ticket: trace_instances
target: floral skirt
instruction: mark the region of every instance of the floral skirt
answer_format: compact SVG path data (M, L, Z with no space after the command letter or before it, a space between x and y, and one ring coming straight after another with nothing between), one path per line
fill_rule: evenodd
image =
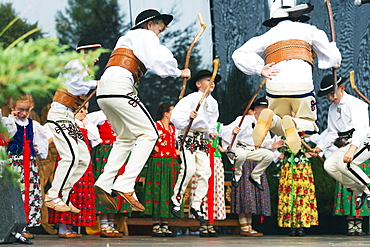
M92 153L93 172L95 180L96 181L101 174L102 174L113 144L101 144L93 148ZM120 196L116 198L116 203L119 209L118 211L109 208L102 204L97 196L95 201L96 207L96 214L117 213L121 213L125 216L130 217L132 212L132 208L128 202ZM122 174L124 167L124 162L123 166L120 171L120 174Z
M176 183L180 168L180 166L177 159L170 157L150 157L147 162L147 167L146 174L144 174L145 178L144 191L143 190L142 202L146 209L140 214L143 215L155 217L174 218L170 210L170 204L171 198L173 194L173 190Z
M91 166L91 162L87 169L83 175L79 180L73 187L70 194L70 201L75 207L81 209L80 213L64 212L60 212L50 209L49 210L49 223L55 224L57 223L61 223L74 226L79 226L90 227L96 225L96 214L95 201L96 197L94 193L94 187L93 189L94 182L92 164Z
M25 178L23 162L23 155L12 155L11 158L12 163L10 165L21 175L18 181L22 186L21 188L22 198L25 204L24 205L27 223L27 227L32 227L41 225L41 216L42 198L42 194L40 184L40 179L38 171L38 168L35 157L31 157L30 161L29 174L29 181L25 181ZM29 183L27 196L25 193L26 191L25 183Z
M334 215L338 215L343 216L341 215L358 216L370 216L370 210L367 206L366 203L360 208L358 212L356 212L355 207L356 201L356 197L351 194L353 193L349 192L346 188L344 188L342 184L338 182L336 182L336 189L334 205ZM366 174L370 175L370 161L368 160L358 166L366 173L364 174Z
M281 169L278 193L279 198L278 201L278 214L277 218L279 227L285 227L298 228L303 227L308 228L313 225L318 225L318 215L314 181L312 170L308 159L302 154L300 152L298 156L291 155L290 157L284 158Z
M233 188L231 195L231 213L235 213L238 214L242 213L269 216L271 215L270 192L267 180L265 173L261 176L261 181L264 191L258 190L248 179L251 173L258 162L254 161L246 161L243 165L242 175L239 182L239 186L237 188Z
M221 157L215 157L214 160L214 220L222 220L226 219L225 199L224 186L224 168ZM195 190L198 185L197 179L196 175L193 175L191 182L190 201L192 201L192 197L194 196ZM203 200L203 207L205 219L208 220L208 197L206 196ZM194 218L194 217L189 211L189 218Z

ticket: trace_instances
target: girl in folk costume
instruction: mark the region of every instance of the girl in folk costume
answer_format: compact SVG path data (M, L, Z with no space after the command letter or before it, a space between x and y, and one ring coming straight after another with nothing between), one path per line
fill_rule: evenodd
M4 117L3 120L4 125L7 126L11 139L8 145L8 153L11 159L10 165L14 167L21 175L19 181L22 185L22 193L27 224L27 227L34 227L40 225L41 215L42 198L38 168L36 161L36 154L45 160L48 152L48 139L42 126L37 122L29 118L29 114L34 106L34 102L31 95L23 95L10 100L10 104L12 112L8 117ZM24 229L22 234L27 238L32 238L35 236Z
M280 177L278 191L278 213L277 218L279 227L289 227L292 229L288 236L305 236L304 228L309 228L319 224L314 179L310 160L306 148L302 146L299 152L295 154L287 147L284 146L278 150L282 154Z
M218 237L218 235L214 228L213 224L213 220L226 220L226 214L224 192L224 166L222 161L221 154L219 147L219 138L217 135L216 139L212 140L209 144L210 148L210 164L213 171L213 177L210 178L208 184L209 186L207 196L203 199L204 217L206 221L205 223L201 223L199 231L200 237ZM195 190L198 185L197 176L193 175L191 184L190 201L193 199ZM222 124L218 121L216 130L219 134L221 132ZM213 197L213 202L212 204L208 202ZM194 217L189 211L189 217L192 218ZM213 217L208 217L213 211Z
M180 168L176 146L175 127L170 121L173 105L169 103L162 103L157 110L156 117L157 121L155 123L159 134L159 138L150 157L147 162L147 168L145 176L145 180L143 200L145 208L141 215L152 216L153 228L152 237L175 237L176 235L171 232L168 227L168 218L173 218L170 208L170 204L173 188L176 182Z
M249 179L253 171L259 162L257 161L248 160L243 162L242 166L241 175L238 186L233 188L231 195L231 213L238 214L238 218L241 229L240 236L246 237L251 236L263 236L263 233L258 232L252 228L252 223L253 215L269 216L271 215L270 194L270 190L265 172L263 172L260 179L263 190L260 190L255 187ZM267 102L264 98L260 98L253 103L247 113L249 115L255 115L257 107L260 111L259 107L264 107L264 103L267 107ZM229 138L225 140L230 140L230 136Z
M93 173L96 180L104 170L107 160L117 136L102 110L100 110L87 114L87 118L90 123L98 129L96 134L92 135L92 132L89 132L89 139L93 147L92 152ZM100 237L113 238L121 237L124 235L115 228L114 223L118 216L131 216L132 208L128 202L121 197L116 197L115 202L118 209L116 210L109 208L101 202L101 200L97 197L95 202L96 206L96 212L100 218ZM122 160L122 166L117 174L123 174L125 166Z
M96 222L95 197L93 186L94 182L93 171L91 161L88 167L82 176L73 187L70 194L70 199L71 203L81 210L79 213L69 212L60 212L53 210L49 210L49 223L59 223L58 237L62 238L70 238L81 237L82 235L72 230L72 226L81 226L88 227L95 226ZM86 120L87 106L84 106L76 115L76 124L80 130L84 140L89 149L91 149L88 139L89 124Z

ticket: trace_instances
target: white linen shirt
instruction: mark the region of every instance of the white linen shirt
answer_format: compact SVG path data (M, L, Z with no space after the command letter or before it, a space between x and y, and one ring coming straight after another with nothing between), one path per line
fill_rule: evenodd
M90 90L96 88L96 84L97 84L96 80L88 80L89 75L86 68L79 59L74 59L68 63L64 68L63 76L65 77L65 81L62 83L66 88L68 92L74 95L78 96L87 94ZM58 102L53 101L50 108L55 108L72 111L72 109Z
M264 57L265 49L272 44L282 40L296 39L303 40L310 44L317 55L319 69L325 69L339 65L341 61L341 55L339 50L336 46L336 42L329 42L325 32L316 28L316 27L305 23L295 22L286 20L279 23L263 35L252 38L234 52L232 57L237 68L247 75L261 75L261 71L265 64ZM302 94L307 93L313 90L312 69L311 65L306 61L299 59L290 59L277 63L274 67L282 70L270 80L268 79L266 83L266 89L268 93L276 95L283 95Z
M252 124L256 124L256 120L254 115L246 115L244 119L240 128L241 129L236 138L236 140L231 148L231 149L235 149L237 142L241 142L242 143L250 146L254 146L254 142L252 136L253 129ZM226 141L229 145L231 141L233 137L233 136L232 132L235 127L239 125L242 116L238 116L233 122L228 125L224 127L221 138L223 139L226 138L228 139ZM273 140L271 137L270 133L268 133L261 146L263 148L272 149Z
M163 78L170 76L175 78L180 77L181 71L177 68L178 64L171 51L166 47L160 44L160 41L156 34L152 31L144 29L129 30L124 36L119 38L114 49L121 48L126 48L132 50L135 55L145 66L149 70L150 70L157 75ZM118 78L130 78L133 83L134 81L131 72L126 69L119 66L110 66L105 71L101 78L103 80Z
M190 129L193 130L205 132L208 132L206 138L208 138L209 133L217 133L216 126L217 128L217 121L219 116L218 105L217 101L210 95L204 99L198 111L198 115L194 120ZM177 130L181 130L185 129L188 125L190 120L190 112L195 110L204 92L197 91L190 94L185 97L178 102L172 112L171 121L175 126Z
M321 150L325 150L330 147L334 144L336 138L338 138L338 132L343 132L348 131L354 128L355 130L352 135L351 144L358 147L364 142L366 137L370 134L369 120L368 109L368 105L361 100L344 92L344 94L339 104L331 104L329 108L328 115L328 125L326 137L319 140L318 146Z

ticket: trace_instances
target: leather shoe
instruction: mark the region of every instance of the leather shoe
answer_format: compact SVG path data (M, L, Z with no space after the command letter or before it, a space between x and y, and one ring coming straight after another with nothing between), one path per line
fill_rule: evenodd
M44 205L55 210L56 211L63 212L67 212L71 211L71 208L64 203L60 198L57 202L56 202L52 200L48 201L44 201Z
M262 110L254 128L252 134L253 141L255 146L260 147L262 144L271 126L274 114L272 110L268 109L263 109L265 110Z
M290 116L284 116L282 120L282 124L285 131L286 141L287 144L292 153L297 154L299 151L301 147L301 139L299 135L294 122Z
M264 189L262 185L263 184L261 184L256 181L250 176L249 175L249 180L255 187L256 185L256 188L262 191L264 191Z
M23 244L27 244L32 245L33 243L33 242L26 238L22 237L18 238L16 238L14 242Z
M139 211L144 211L145 209L145 207L133 196L134 192L134 191L132 192L124 193L120 191L114 190L114 192L121 196L133 207Z
M193 208L191 208L190 211L197 220L201 223L205 223L205 221L201 211L198 211Z
M102 203L104 205L110 209L117 211L118 211L118 208L115 199L108 193L98 186L96 185L94 185L95 194L97 195L99 199Z
M71 203L69 203L69 207L72 209L70 211L73 213L80 213L81 210L77 208Z
M355 209L356 210L360 209L363 205L365 201L367 198L367 194L363 192L361 196L357 196L356 202Z
M71 231L67 231L66 233L62 234L58 234L58 237L61 238L76 238L76 234L75 233Z
M170 204L171 213L176 217L179 218L181 217L181 208L180 206L176 206L172 201L171 199Z

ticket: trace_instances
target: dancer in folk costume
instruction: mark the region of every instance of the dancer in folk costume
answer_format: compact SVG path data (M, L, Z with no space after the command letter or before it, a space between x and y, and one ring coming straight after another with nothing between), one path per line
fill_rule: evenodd
M152 153L147 162L147 166L146 173L142 175L145 176L144 193L142 199L144 203L145 209L140 215L152 216L153 229L152 234L153 237L173 237L177 236L168 229L168 218L172 218L170 203L173 190L179 173L180 167L178 159L178 151L176 147L175 126L170 121L174 106L169 103L164 103L159 106L156 115L156 122L155 122L159 135L159 137Z
M88 80L88 66L77 58L66 65L64 74L65 80L62 84L66 89L56 91L47 118L48 125L53 135L54 143L61 159L59 162L50 188L45 196L44 202L46 206L55 210L63 212L70 211L78 214L79 209L69 202L69 193L73 186L81 177L85 172L89 164L91 157L87 146L79 129L76 125L73 111L76 110L83 101L83 96L89 92L89 90L95 88L97 84L97 80ZM78 44L76 50L84 52L85 54L102 46L99 42L91 38L83 38Z
M243 161L241 169L241 175L238 187L233 187L231 195L231 213L238 214L238 218L241 229L240 236L263 236L263 233L258 232L252 228L252 219L253 215L271 216L270 192L267 178L265 172L261 175L260 179L263 190L257 189L249 180L250 175L259 162L255 161ZM262 106L267 107L267 101L263 98L260 100L256 100L251 106L246 115L254 115L256 107ZM222 134L223 140L227 137ZM231 140L230 136L225 140Z
M355 210L360 209L365 202L370 209L370 191L368 187L370 180L369 176L358 166L370 158L370 152L368 144L370 143L370 133L368 109L368 105L360 99L350 95L345 92L345 85L343 85L344 79L340 77L337 81L338 87L337 98L334 100L333 83L333 75L327 75L322 79L318 96L326 96L333 103L329 106L328 117L328 132L325 139L320 139L317 146L313 150L313 155L317 155L324 150L331 146L335 145L339 148L329 156L324 163L324 169L337 181L343 184L344 187L351 190L354 196L357 196L356 201Z
M182 202L184 194L189 182L194 174L198 177L198 185L194 193L194 197L191 204L190 211L199 222L204 223L203 209L201 204L203 199L206 195L208 190L208 180L211 175L210 161L208 155L209 148L205 139L215 139L217 135L216 125L219 114L217 101L212 97L211 92L215 89L215 84L221 80L221 76L216 75L214 82L210 87L208 93L197 113L195 110L200 100L211 81L212 72L205 70L201 70L193 77L188 82L188 86L193 92L182 99L177 103L172 113L171 120L178 131L178 135L179 143L181 143L186 129L189 124L191 118L194 120L188 134L185 139L180 157L182 161L180 173L176 183L171 201L171 211L176 217L180 217L180 206Z
M89 139L93 147L92 154L92 159L95 181L103 172L108 158L113 146L113 144L116 139L117 134L113 131L112 127L103 111L99 110L91 113L88 113L87 118L92 125L97 126L98 131L99 132L93 135L89 135ZM121 197L116 197L115 202L117 206L117 210L110 208L103 204L101 200L97 196L96 201L96 211L100 218L100 237L109 238L114 238L121 237L124 235L115 228L115 219L122 217L130 217L132 212L132 208L128 202ZM122 166L118 173L119 175L123 174L125 167L124 161L122 161Z
M238 125L241 119L241 116L237 117L236 120L225 127L222 136L224 140L231 140L231 136L237 134L235 143L233 145L230 149L233 155L232 156L235 168L235 180L234 187L238 187L243 174L243 167L246 161L258 161L258 163L249 174L248 179L258 190L263 191L266 189L269 190L264 173L265 169L270 165L274 158L273 150L282 146L284 142L272 139L270 135L266 136L264 141L260 147L255 147L252 138L252 132L258 118L262 111L268 107L268 103L265 97L260 97L250 106L253 111L253 115L246 115L240 127ZM262 236L263 234L252 229L252 214L255 209L251 205L247 205L246 207L247 212L242 211L244 208L235 210L239 215L239 220L241 227L241 236ZM246 184L242 179L243 185L247 185L247 188L251 189L251 195L260 196L265 196L264 200L269 193L267 190L267 194L261 193L256 193L255 190L250 188L250 184Z
M99 84L97 91L98 104L106 115L114 130L117 134L117 138L114 144L103 173L99 177L95 184L97 194L105 204L112 208L116 208L115 201L111 193L124 197L135 209L142 211L146 208L137 200L134 191L135 181L143 167L157 141L158 135L154 122L138 96L134 85L148 69L162 77L190 77L190 69L179 70L177 61L166 47L160 44L159 36L173 19L173 15L161 14L153 8L140 12L135 21L135 26L123 36L119 38ZM130 158L123 174L114 179L122 164L122 160L126 160L131 152Z
M271 19L264 21L263 25L272 28L266 33L251 39L235 51L232 56L236 66L244 73L250 75L259 75L267 78L266 86L267 98L269 102L269 109L264 110L261 114L253 132L253 139L256 146L260 146L269 130L279 136L286 136L286 142L294 154L300 150L300 137L298 132L303 131L308 136L318 131L315 121L317 117L316 102L312 74L314 66L313 57L317 56L319 69L327 69L333 67L339 67L341 60L341 55L335 43L329 41L324 31L318 29L314 26L305 23L310 17L300 14L309 12L314 8L309 3L292 7L285 7L281 6L274 11L271 9ZM290 116L292 111L296 113L295 117Z
M37 163L36 162L36 154L43 159L46 158L48 151L48 138L44 129L39 123L29 118L29 114L34 106L34 101L31 95L22 95L18 97L10 99L11 114L7 117L3 117L3 124L7 127L11 138L7 149L11 162L9 165L13 167L20 175L19 182L23 185L21 190L24 203L24 207L27 223L27 227L35 227L40 225L41 219L42 194L40 184L40 180ZM21 234L26 238L34 238L34 234L29 233L25 228Z
M225 198L224 185L224 166L222 161L221 154L219 147L219 139L218 135L215 139L210 141L208 145L210 146L209 154L211 169L213 165L213 187L210 187L211 183L211 178L209 179L207 196L203 200L203 206L205 223L201 223L199 231L200 237L219 237L214 227L213 223L210 222L209 212L213 212L213 220L225 220L226 218ZM193 174L191 182L190 201L191 203L195 195L196 188L198 187L198 176ZM222 124L218 121L216 126L217 133L221 133ZM209 197L213 197L213 203L211 204L209 202ZM194 217L189 211L189 217L192 218ZM211 205L213 206L213 209L209 210ZM209 194L213 192L213 195Z
M300 151L295 155L289 148L285 146L278 149L281 154L281 167L278 194L278 212L277 219L279 227L289 227L291 231L288 236L305 236L304 229L313 226L319 225L316 195L315 189L314 178L311 166L310 156L307 149L302 145Z
M82 237L82 234L73 231L72 227L75 226L91 227L96 225L96 213L94 187L93 189L94 181L92 164L91 161L88 167L80 179L74 185L70 193L70 202L82 211L78 213L66 212L60 212L53 210L49 210L49 223L58 224L58 236L61 238L71 238ZM89 150L91 150L91 146L88 139L88 134L93 128L89 127L90 123L86 120L87 108L86 104L75 116L76 120L75 121L83 136L83 138Z
M363 235L364 233L362 229L363 217L370 216L370 209L365 204L360 208L356 211L356 195L353 195L353 193L345 188L340 182L336 181L334 199L334 210L333 214L337 216L346 216L347 222L347 236L354 236ZM318 134L312 136L308 139L317 145L320 140L325 140L328 132L326 128L320 135ZM329 158L332 153L338 149L336 145L340 143L335 143L337 144L327 147L322 153L325 158ZM366 160L361 164L359 165L360 169L364 171L365 174L370 175L370 161Z

